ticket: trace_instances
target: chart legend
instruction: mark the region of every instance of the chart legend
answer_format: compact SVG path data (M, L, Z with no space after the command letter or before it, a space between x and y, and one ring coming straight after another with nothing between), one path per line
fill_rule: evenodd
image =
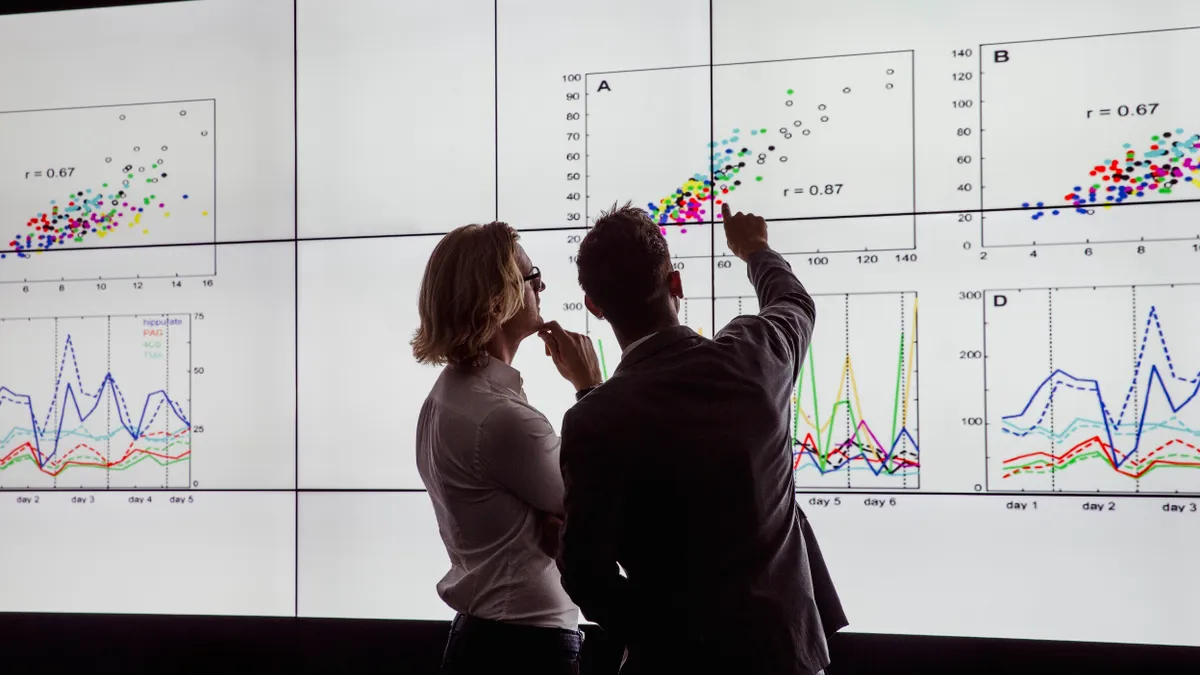
M39 345L42 353L35 355L29 350L7 350L0 358L0 489L57 488L186 488L191 486L191 447L195 430L191 422L191 317L186 314L0 319L0 339L6 344Z

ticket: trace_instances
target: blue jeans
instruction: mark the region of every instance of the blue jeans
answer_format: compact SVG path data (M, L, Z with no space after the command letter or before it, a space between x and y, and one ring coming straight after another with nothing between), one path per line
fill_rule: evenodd
M442 675L465 675L505 673L519 673L523 675L578 675L580 652L583 640L582 631L518 625L481 619L459 613L452 623L444 654L441 671Z

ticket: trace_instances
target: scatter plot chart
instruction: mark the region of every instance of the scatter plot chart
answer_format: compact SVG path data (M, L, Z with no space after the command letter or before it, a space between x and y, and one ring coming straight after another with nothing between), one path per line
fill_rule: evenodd
M588 140L588 217L592 221L615 201L630 200L649 212L671 240L672 252L682 256L706 254L711 224L719 218L721 202L728 199L738 210L754 212L773 221L772 237L781 251L792 253L905 249L914 247L914 208L912 51L875 54L716 65L710 86L708 66L591 74L586 75ZM838 218L876 214L873 218Z
M1200 326L1193 308L1200 299L1200 286L1183 285L1010 290L986 292L987 454L988 490L1022 492L1120 492L1200 494L1200 412L1196 398L1200 380L1200 349L1193 338Z
M1185 83L1183 67L1147 67L1148 59L1159 60L1165 54L1185 54L1200 35L1200 28L981 46L981 204L984 209L1022 209L984 214L982 235L984 246L1018 246L1195 239L1200 233L1193 204L1171 202L1200 199L1200 96Z
M0 488L182 488L191 486L191 319L189 313L24 319L0 318L0 339L6 344L26 345L29 349L7 350L0 357Z
M6 198L0 206L0 245L0 281L25 281L213 274L214 248L206 245L215 242L215 100L189 101L27 111L0 112L0 185ZM154 249L138 250L130 247L153 245Z
M918 413L917 300L916 292L814 295L819 319L793 395L791 408L792 450L797 489L920 489L919 417ZM755 296L717 298L715 309L718 324L724 325L737 316L759 312Z

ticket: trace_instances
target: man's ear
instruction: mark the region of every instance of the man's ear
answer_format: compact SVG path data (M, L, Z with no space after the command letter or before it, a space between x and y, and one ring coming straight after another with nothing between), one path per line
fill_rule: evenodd
M678 270L672 270L667 278L670 297L673 297L682 299L684 296L681 275Z
M586 294L584 298L584 303L588 311L595 317L602 320L604 319L603 313Z

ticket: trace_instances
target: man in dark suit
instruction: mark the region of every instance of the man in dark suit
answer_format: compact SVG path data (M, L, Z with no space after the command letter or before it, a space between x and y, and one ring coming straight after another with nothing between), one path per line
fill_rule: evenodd
M623 673L819 674L829 663L827 639L848 624L810 524L796 502L788 421L789 401L814 327L814 302L783 257L769 248L764 219L722 209L729 249L746 263L762 309L757 315L737 317L710 340L679 324L677 314L683 291L679 273L672 269L667 244L658 226L640 209L614 207L585 235L576 260L588 311L610 323L624 354L610 380L582 393L563 420L561 458L566 494L559 564L564 587L586 616L627 647ZM552 324L541 334L557 363L577 350L556 350L558 341L580 339Z

